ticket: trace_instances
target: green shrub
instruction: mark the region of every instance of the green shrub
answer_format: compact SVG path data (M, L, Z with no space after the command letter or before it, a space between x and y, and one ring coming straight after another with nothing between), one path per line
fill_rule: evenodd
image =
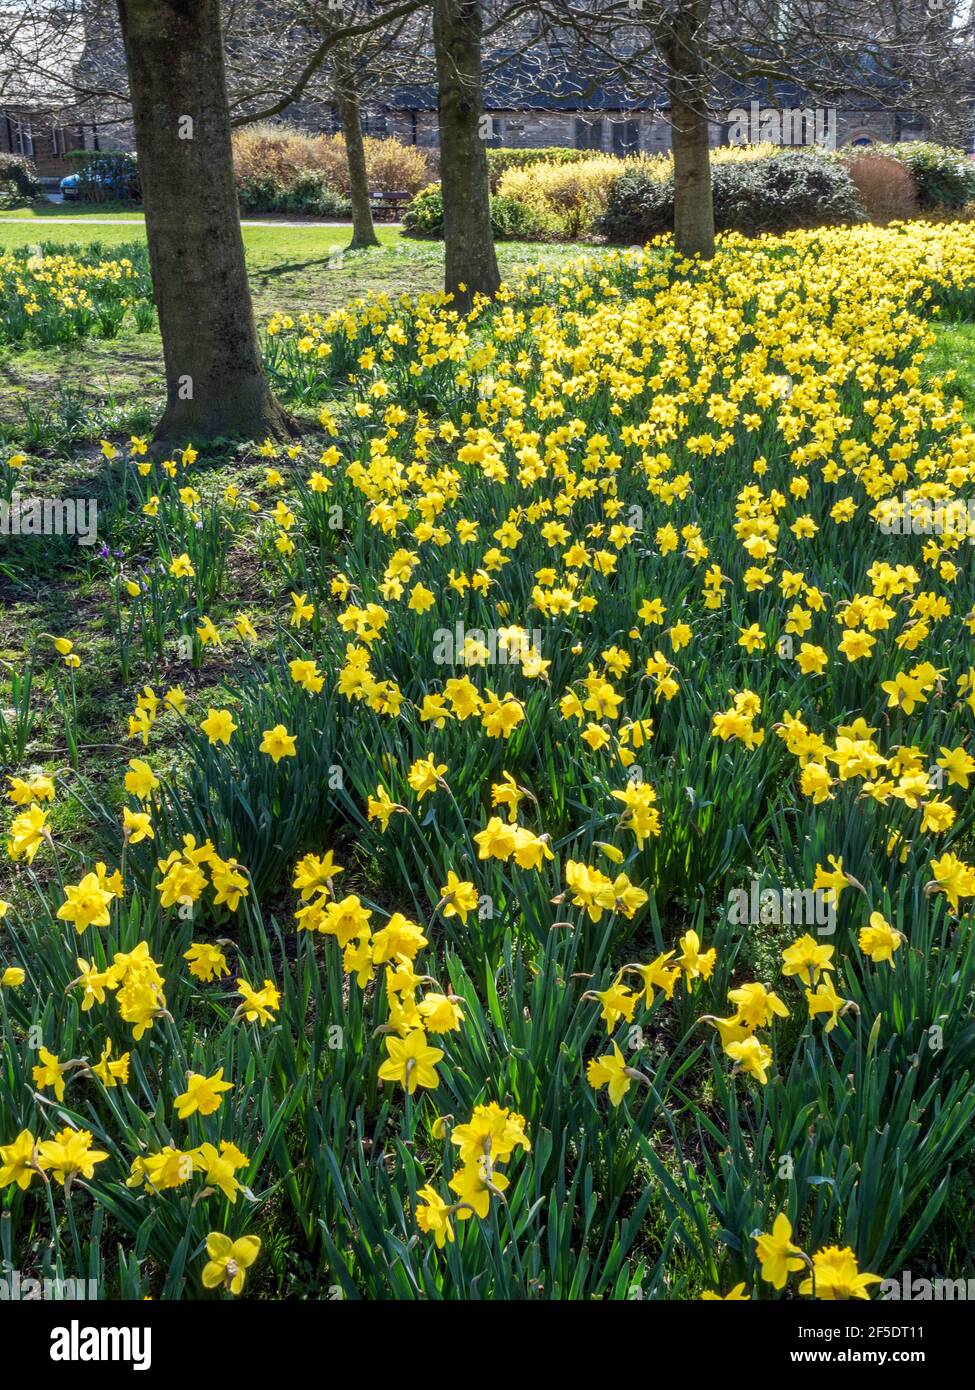
M495 237L502 240L539 240L551 235L553 230L550 220L544 214L513 197L494 195L491 199L492 230Z
M635 166L626 170L611 186L606 212L597 221L596 228L611 241L631 244L642 243L673 228L673 178L661 180L652 176L648 169Z
M758 161L715 163L711 168L716 229L754 234L783 232L794 228L845 223L861 219L862 207L854 183L844 166L820 156L802 153L783 152ZM636 166L624 172L612 187L606 212L596 226L609 240L635 244L672 229L674 191L672 176L663 181L652 177L649 171Z
M443 204L440 183L433 183L421 190L414 196L403 215L403 228L406 233L418 237L443 237Z
M713 172L716 226L721 230L734 230L749 234L784 232L795 228L848 223L861 220L863 211L856 188L847 170L833 161L813 154L784 152L766 160L750 163L716 165Z
M351 210L349 200L328 184L323 173L316 170L304 170L287 182L271 176L252 175L238 180L238 194L242 211L256 213L289 213L313 215L323 217L349 217Z
M541 213L512 197L493 196L491 200L492 232L495 238L501 240L540 240L552 234L551 222ZM403 215L403 229L409 235L417 237L442 238L444 229L442 193L440 183L429 185L414 197Z
M911 170L917 186L921 209L960 209L975 198L975 163L968 160L962 151L928 142L906 142L883 148L882 152L896 158Z
M0 153L0 195L6 193L9 188L18 199L35 197L39 190L35 168L32 162L24 156L13 153Z

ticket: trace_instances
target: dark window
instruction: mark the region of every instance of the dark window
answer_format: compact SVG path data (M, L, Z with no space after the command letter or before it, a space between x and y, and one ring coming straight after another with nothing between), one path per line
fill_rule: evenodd
M612 123L612 152L619 156L634 154L639 151L639 123L635 120L621 120Z
M575 148L582 150L597 150L602 148L603 122L601 118L580 118L575 120Z

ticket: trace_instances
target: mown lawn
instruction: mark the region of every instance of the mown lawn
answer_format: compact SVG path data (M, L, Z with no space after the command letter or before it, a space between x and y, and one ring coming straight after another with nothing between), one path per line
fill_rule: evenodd
M145 431L161 408L164 392L161 339L156 328L140 334L130 329L111 339L91 338L53 350L0 345L0 443L58 452L97 440L104 434ZM437 291L442 285L443 244L411 241L394 228L379 225L380 248L348 252L349 227L244 227L244 240L258 325L262 329L274 313L327 313L360 295L382 292L391 296ZM0 253L36 246L52 252L75 246L109 257L123 255L141 229L139 215L127 214L132 226L45 224L24 212L23 226L0 222ZM498 247L502 273L511 280L539 262L558 264L579 254L582 248L572 244L505 243Z
M10 219L28 222L68 216L96 219L105 217L120 218L134 222L143 221L142 210L133 210L130 203L108 202L99 204L66 202L56 203L44 200L25 207L0 207L0 221L5 222Z

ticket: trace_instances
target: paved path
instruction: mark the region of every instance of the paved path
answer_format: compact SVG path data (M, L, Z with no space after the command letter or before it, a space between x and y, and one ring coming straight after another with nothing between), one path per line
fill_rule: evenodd
M132 219L91 216L75 217L58 215L33 218L0 217L0 223L21 226L35 226L71 224L76 225L119 226L144 227L144 218ZM304 220L299 221L246 219L241 221L241 227L326 228L352 228L351 222ZM401 223L379 222L376 227L401 228Z

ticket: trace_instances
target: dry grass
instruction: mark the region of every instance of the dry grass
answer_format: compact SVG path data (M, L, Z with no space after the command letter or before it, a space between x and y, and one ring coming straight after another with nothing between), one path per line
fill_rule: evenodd
M270 179L286 187L300 175L313 171L322 174L327 184L345 196L349 194L349 180L344 138L340 135L311 135L286 125L257 124L237 132L234 137L234 160L238 179ZM403 191L413 194L430 181L431 167L426 152L392 139L364 138L365 154L370 187L382 191Z
M886 155L870 151L864 151L843 161L858 191L869 216L878 221L910 218L917 214L919 205L917 184L911 170L899 160Z

